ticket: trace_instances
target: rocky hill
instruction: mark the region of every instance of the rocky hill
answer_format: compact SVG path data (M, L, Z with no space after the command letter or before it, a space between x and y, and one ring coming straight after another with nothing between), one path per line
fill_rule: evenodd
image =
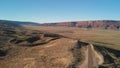
M48 23L40 24L43 26L61 26L74 27L87 28L97 28L110 29L120 29L120 21L108 20L99 20L95 21L83 21L69 22L64 22L52 23Z

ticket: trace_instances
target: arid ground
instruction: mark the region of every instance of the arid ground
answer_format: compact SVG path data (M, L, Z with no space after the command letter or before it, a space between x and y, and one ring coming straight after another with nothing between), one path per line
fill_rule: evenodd
M107 67L109 68L110 66L113 67L111 66L115 67L119 67L120 61L119 57L120 57L119 53L120 51L119 52L120 48L120 44L119 46L120 42L119 43L120 37L119 39L120 35L120 31L118 30L113 30L97 29L93 29L95 28L91 29L84 28L68 27L62 27L46 26L25 26L26 28L34 30L39 30L48 32L58 34L66 37L71 39L78 40L83 41L81 42L86 42L93 45L94 46L88 46L86 50L84 51L85 52L83 53L87 55L84 55L84 59L85 61L84 60L83 64L80 64L83 66L82 68L84 68L85 65L86 66L88 66L88 68L97 67L97 65L101 65L99 66L100 68ZM86 56L90 56L89 57L85 57ZM85 58L89 58L87 59L85 59ZM92 67L90 66L93 65ZM88 50L88 54L87 52ZM96 59L95 57L96 55ZM85 60L89 60L87 61ZM86 64L87 62L87 65Z
M120 31L118 30L112 30L98 29L93 29L95 28L91 29L83 28L69 27L61 27L47 26L24 26L27 27L29 29L35 30L39 30L53 33L59 34L70 38L79 39L79 40L88 42L94 44L103 46L107 46L111 48L114 48L120 50L120 40L119 42L120 38Z
M120 48L119 44L120 44L119 40L120 31L116 30L112 30L92 29L81 28L71 27L64 27L36 26L25 25L21 28L22 27L16 27L11 25L11 27L1 27L0 38L0 68L99 68L111 68L109 67L115 68L119 68L120 66ZM5 26L7 25L6 23Z

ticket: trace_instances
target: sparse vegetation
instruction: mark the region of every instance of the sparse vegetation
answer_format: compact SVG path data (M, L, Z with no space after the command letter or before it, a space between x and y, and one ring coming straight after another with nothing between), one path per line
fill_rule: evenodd
M119 68L120 66L120 54L119 56L120 50L120 45L119 47L120 41L119 43L120 37L119 39L120 35L120 31L118 30L112 30L96 29L92 28L92 29L81 28L65 27L41 27L43 26L39 27L27 26L29 29L29 27L33 29L31 30L42 30L58 34L62 35L69 38L76 39L80 39L82 41L88 42L93 44L95 45L95 49L100 52L103 56L104 57L104 61L103 65L100 65L99 68L108 68L110 67L115 68ZM75 49L72 50L74 53L75 51L74 55L75 57L75 53L76 55L77 53L77 57L81 58L78 56L79 53L80 55L80 51ZM74 65L74 62L71 66L75 67L75 64L77 64L76 62ZM67 31L71 31L73 33L71 33ZM62 32L63 31L65 32Z
M99 52L104 56L104 63L98 67L101 68L111 68L109 67L115 68L119 68L120 66L120 53L119 55L120 51L118 50L113 49L106 47L102 46L94 45L95 49Z
M63 27L44 27L32 26L28 26L27 25L28 29L24 28L11 26L10 27L6 26L8 27L1 27L0 32L0 61L3 60L10 60L13 58L17 59L13 62L23 62L16 58L20 57L24 58L29 57L27 60L21 59L24 61L31 60L38 63L39 64L44 67L44 66L49 67L49 66L56 67L60 67L67 68L65 67L72 68L77 68L81 63L81 62L84 58L82 48L81 46L85 46L89 44L88 43L84 43L87 42L91 43L95 45L95 49L100 52L103 55L104 59L104 63L98 68L105 67L113 67L119 68L120 64L120 60L119 49L120 49L119 44L119 36L120 32L116 30L110 30L92 29L94 28L88 29L83 28ZM77 40L78 40L76 45L75 42L75 41L73 43L73 40ZM39 47L38 45L45 45ZM85 41L85 42L81 42L81 41ZM13 64L12 62L10 65ZM20 30L23 29L25 30ZM22 53L25 52L24 54ZM8 63L10 62L5 62ZM38 50L37 48L38 46ZM59 40L56 40L57 39ZM50 45L47 45L48 44ZM33 58L30 58L31 57Z
M72 54L73 52L74 62L73 60L72 64L69 65L68 68L79 68L79 66L85 58L83 57L86 57L82 55L84 55L83 52L84 50L82 49L86 47L83 47L88 45L88 43L82 42L78 40L76 44L71 50Z
M25 26L28 28L34 30L38 30L45 31L58 34L63 35L63 36L75 39L80 39L82 41L88 42L94 44L102 45L103 46L107 46L112 48L117 49L119 50L120 48L119 44L120 44L119 40L120 40L119 36L120 38L120 31L118 30L111 30L107 29L109 30L100 29L96 29L92 28L93 29L80 28L66 27L53 27L47 26L49 27L37 26ZM61 34L61 31L65 31L63 32ZM72 32L67 32L70 31Z

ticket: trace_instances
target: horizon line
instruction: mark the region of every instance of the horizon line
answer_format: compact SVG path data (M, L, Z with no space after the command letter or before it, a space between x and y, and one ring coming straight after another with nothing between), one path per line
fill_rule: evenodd
M110 20L106 19L98 19L94 20L96 19L90 20L80 20L68 21L62 21L50 22L39 22L35 21L37 22L33 21L29 21L19 20L13 20L5 19L2 21L13 21L22 22L26 22L39 23L54 23L67 22L76 22L89 21L120 21L120 20L112 20L108 19ZM1 19L0 19L1 21L3 20Z

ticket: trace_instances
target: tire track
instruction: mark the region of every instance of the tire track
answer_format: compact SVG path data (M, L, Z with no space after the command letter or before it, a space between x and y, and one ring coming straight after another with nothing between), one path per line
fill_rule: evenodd
M98 68L98 66L104 62L102 55L98 54L99 53L95 51L93 45L91 44L90 43L87 47L86 51L85 52L85 59L83 63L81 64L79 68ZM98 61L98 59L99 59L99 60Z

